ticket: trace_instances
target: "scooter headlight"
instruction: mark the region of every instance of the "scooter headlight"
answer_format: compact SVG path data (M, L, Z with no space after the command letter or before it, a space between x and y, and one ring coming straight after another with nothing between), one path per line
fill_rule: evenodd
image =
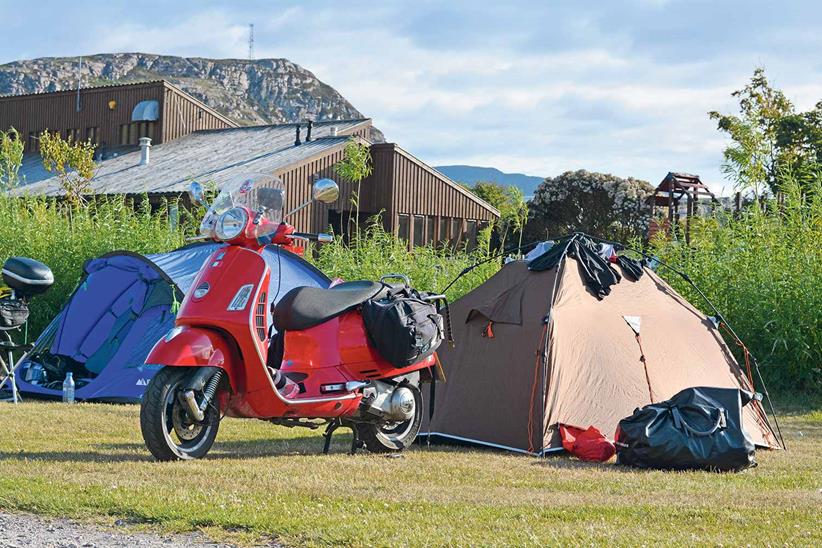
M248 215L245 209L240 207L236 207L227 211L221 215L216 224L215 234L218 239L226 241L233 239L240 235L247 224L248 220Z

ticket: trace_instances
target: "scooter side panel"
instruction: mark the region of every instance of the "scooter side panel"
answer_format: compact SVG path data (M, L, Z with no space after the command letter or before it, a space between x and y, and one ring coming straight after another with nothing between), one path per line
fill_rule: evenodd
M290 331L286 333L285 344L285 353L282 365L282 372L303 373L309 375L304 381L307 394L319 395L321 384L339 382L340 376L346 380L367 380L393 377L434 366L435 360L434 355L406 368L397 368L382 358L369 342L361 313L356 309L319 325L303 331Z

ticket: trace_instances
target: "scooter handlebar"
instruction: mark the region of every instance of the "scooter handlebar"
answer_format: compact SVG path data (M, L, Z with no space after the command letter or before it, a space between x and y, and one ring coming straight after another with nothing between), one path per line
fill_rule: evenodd
M325 233L309 233L295 232L289 235L289 236L294 239L310 241L316 241L320 243L328 243L333 242L333 236L329 234Z

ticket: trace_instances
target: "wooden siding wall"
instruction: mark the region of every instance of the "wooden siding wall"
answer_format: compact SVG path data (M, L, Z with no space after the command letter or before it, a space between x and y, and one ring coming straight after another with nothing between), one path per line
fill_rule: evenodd
M85 140L87 128L99 127L99 144L106 143L108 147L116 147L119 143L119 131L121 125L130 123L133 109L142 100L156 100L162 104L164 85L161 81L143 84L84 89L80 90L81 111L77 112L76 105L77 95L76 91L69 91L0 98L0 129L6 130L10 127L15 127L26 142L26 152L31 151L28 135L33 132L38 135L46 129L60 132L64 138L68 129L80 129L80 135ZM110 100L116 101L116 106L112 111L108 104Z
M162 117L163 123L161 140L167 142L199 130L228 128L229 127L236 127L236 124L229 122L224 118L204 108L185 94L171 88L166 88L162 108Z
M407 213L411 214L480 220L492 220L497 217L492 211L475 200L468 190L457 188L441 174L394 146L394 184L392 209L398 213Z
M30 132L38 135L46 129L59 132L66 138L68 130L78 129L80 137L85 141L88 128L97 128L97 143L112 148L120 146L120 125L130 124L132 111L139 102L146 100L157 100L160 106L160 117L153 144L158 144L172 140L198 130L237 127L233 122L199 105L197 101L160 81L140 84L80 89L81 111L76 112L77 90L0 98L0 129L5 130L14 126L26 142L26 152L33 152L29 138ZM110 109L108 103L112 100L117 101L114 110Z

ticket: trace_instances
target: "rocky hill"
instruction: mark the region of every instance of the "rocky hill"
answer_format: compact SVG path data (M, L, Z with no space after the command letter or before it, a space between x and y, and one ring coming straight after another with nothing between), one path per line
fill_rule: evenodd
M247 125L302 121L309 117L319 120L358 118L364 116L332 87L320 81L309 71L286 59L265 59L255 60L191 58L141 53L94 54L83 58L82 67L78 70L78 58L42 58L12 62L0 65L0 95L43 92L72 89L77 86L78 71L81 76L83 87L120 83L165 79L242 125Z

